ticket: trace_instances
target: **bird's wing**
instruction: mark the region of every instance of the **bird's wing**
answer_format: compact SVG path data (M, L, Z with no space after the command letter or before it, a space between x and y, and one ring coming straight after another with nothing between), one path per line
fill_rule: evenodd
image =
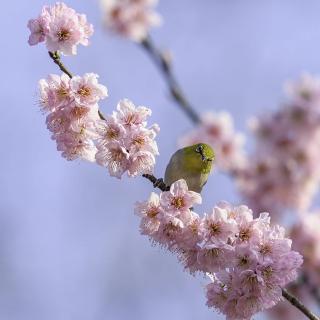
M179 149L178 151L173 154L166 168L165 174L164 181L166 185L170 185L181 178L182 170L180 158L182 157L181 152Z

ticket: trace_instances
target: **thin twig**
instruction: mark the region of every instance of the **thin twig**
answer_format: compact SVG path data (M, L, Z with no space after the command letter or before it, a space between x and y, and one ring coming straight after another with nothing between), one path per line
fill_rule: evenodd
M177 103L186 114L189 118L194 124L200 122L200 118L198 114L187 99L183 92L174 75L173 74L172 69L166 58L164 56L161 51L156 48L152 41L150 37L148 37L141 43L142 47L146 50L156 65L161 71L169 88L171 95Z
M50 52L49 50L49 55L55 64L57 64L61 71L63 72L71 78L73 77L72 73L69 72L66 68L61 61L61 59L59 53L57 51L53 52Z
M98 113L101 120L105 120L105 118L101 111L99 110L98 109Z
M71 72L67 70L67 69L64 65L61 60L61 58L58 52L57 51L53 52L50 51L48 52L50 57L57 66L58 64L59 69L64 73L71 79L73 76ZM101 120L105 120L105 118L100 110L98 110L98 113Z
M305 316L311 320L320 320L320 318L311 311L301 302L295 297L291 294L285 289L282 289L282 296L286 299L294 306L302 312Z
M158 188L162 191L166 191L170 190L170 186L167 186L164 182L162 178L158 179L154 176L150 174L144 174L141 176L147 179L151 182L152 182L154 187L157 188Z

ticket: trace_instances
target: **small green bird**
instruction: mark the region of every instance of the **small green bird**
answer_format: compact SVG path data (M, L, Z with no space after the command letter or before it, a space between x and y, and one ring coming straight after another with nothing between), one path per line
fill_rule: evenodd
M200 193L203 187L207 181L212 167L212 163L215 157L213 149L208 145L204 143L199 143L194 145L183 148L176 151L172 156L166 168L164 182L168 186L180 179L183 179L187 182L189 190L191 190Z

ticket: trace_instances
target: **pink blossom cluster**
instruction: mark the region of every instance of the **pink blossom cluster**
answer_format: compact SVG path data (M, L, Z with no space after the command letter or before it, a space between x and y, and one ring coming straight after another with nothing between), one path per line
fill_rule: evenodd
M131 101L124 99L119 102L117 109L112 115L108 116L103 120L97 121L96 125L98 136L96 145L97 149L96 159L97 163L108 168L110 175L119 178L127 171L128 176L132 177L143 174L152 173L155 162L155 156L159 154L157 145L155 138L160 129L157 124L147 127L147 119L151 114L151 109L141 106L136 107Z
M287 90L290 100L279 110L252 120L251 125L256 138L256 148L245 168L238 172L237 181L241 192L245 197L250 206L257 210L267 210L275 213L287 208L296 209L302 211L307 210L316 191L320 180L320 79L304 74L298 81L287 85Z
M143 106L135 107L133 103L127 99L121 100L112 115L107 115L103 120L99 116L99 109L98 102L108 96L107 88L98 83L98 75L91 73L87 73L83 77L77 76L70 78L65 75L49 75L47 79L41 79L39 83L40 93L40 104L43 110L48 113L47 118L47 127L52 133L52 139L57 142L57 149L62 152L62 156L69 160L80 158L89 161L96 162L100 165L108 168L110 175L120 178L126 170L129 176L133 177L145 173L151 173L155 164L155 156L159 154L155 138L160 129L157 124L147 127L147 117L151 115L151 110Z
M75 55L77 52L77 47L80 43L85 46L89 44L88 38L93 34L93 26L87 22L86 14L78 14L75 10L67 6L63 3L59 2L52 6L44 6L38 18L29 20L28 27L31 32L29 39L29 45L35 45L41 42L45 42L47 49L52 52L58 51L66 55Z
M104 99L108 95L106 87L98 83L98 75L91 73L86 73L83 77L77 76L70 78L64 74L60 75L50 74L46 79L39 80L40 104L44 112L48 113L46 120L48 129L51 131L53 140L57 141L57 149L62 152L62 156L69 160L73 160L79 158L90 161L95 161L95 155L97 151L94 142L97 136L95 125L99 118L98 112L99 108L98 103L100 99Z
M241 133L235 132L232 118L230 114L226 112L215 113L209 112L202 116L200 124L193 130L180 139L179 145L185 146L203 142L212 146L215 151L216 157L216 164L221 170L231 172L244 166L246 159L243 148L244 141L244 137Z
M157 0L101 0L101 3L104 16L104 21L107 28L114 32L137 42L143 41L147 36L149 29L154 26L158 26L161 22L161 18L157 13L153 11L153 7L157 4Z
M135 213L141 217L141 233L148 236L152 241L177 254L181 262L190 273L202 272L210 276L211 281L206 287L207 305L216 309L227 316L227 319L250 319L254 314L277 304L281 299L281 289L297 277L297 269L302 265L302 258L299 253L291 250L291 240L285 237L285 230L279 226L271 226L268 213L261 213L259 217L254 220L252 211L247 206L233 206L227 202L222 202L215 206L211 212L201 217L190 208L194 205L202 202L200 194L188 190L187 184L183 179L172 184L169 191L160 194L152 193L148 201L136 203Z

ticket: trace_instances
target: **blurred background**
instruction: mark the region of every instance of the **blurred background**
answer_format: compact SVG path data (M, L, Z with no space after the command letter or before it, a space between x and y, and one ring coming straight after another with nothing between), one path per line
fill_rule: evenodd
M1 14L2 46L0 57L2 74L0 131L2 138L0 183L0 320L37 320L176 319L224 319L205 306L204 286L207 279L190 277L169 253L151 246L147 239L139 234L139 219L133 215L134 202L147 198L152 190L149 182L141 178L118 180L110 177L102 167L82 162L68 162L60 157L45 125L45 118L39 110L37 100L37 81L50 73L60 73L49 59L44 46L29 47L27 43L29 32L26 26L28 20L37 16L45 2L41 0L3 1ZM316 0L226 0L160 0L158 11L163 17L163 27L152 30L152 36L162 49L170 49L173 57L174 70L187 95L199 111L214 110L226 110L232 113L237 130L245 131L247 118L268 109L275 109L283 100L282 86L285 80L298 77L302 71L317 73L320 67L320 2ZM103 29L98 1L66 0L66 4L87 15L96 28L89 47L81 47L77 56L62 59L73 73L96 72L109 90L109 98L100 105L104 113L111 112L120 98L130 98L134 103L149 106L153 111L150 123L157 122L162 129L157 140L161 154L156 165L156 176L162 176L169 157L176 149L177 138L192 128L192 124L170 99L165 83L145 52L136 44L108 33ZM198 212L209 210L218 200L240 201L232 183L227 176L216 172L211 177L203 193L204 202Z

